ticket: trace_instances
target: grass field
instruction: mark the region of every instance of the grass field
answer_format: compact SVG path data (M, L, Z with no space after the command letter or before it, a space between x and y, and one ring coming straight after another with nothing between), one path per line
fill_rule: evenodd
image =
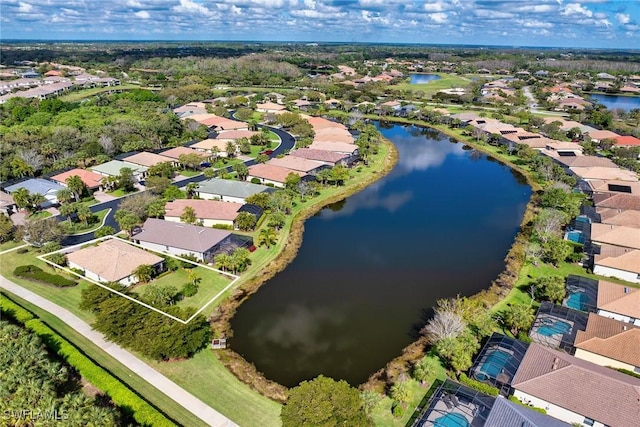
M1 252L15 248L26 244L25 243L24 241L18 241L10 240L12 241L5 242L0 244L0 252Z
M97 218L96 222L91 223L87 226L82 222L76 222L62 221L61 225L63 229L66 234L74 234L85 233L96 230L102 226L102 222L109 211L109 209L105 209L97 212L94 214Z
M28 216L28 219L31 220L37 220L47 218L53 215L50 212L46 211L38 211L40 212L33 213Z
M423 84L412 84L407 82L389 86L388 88L404 91L415 92L422 92L422 95L431 96L441 90L456 87L465 87L472 83L470 79L456 75L441 73L433 73L442 77L438 80L434 80Z
M137 192L139 190L135 190L131 192L126 192L122 189L117 189L113 191L106 193L114 197L122 197L126 195L132 194Z
M102 93L106 92L119 90L123 91L140 88L139 86L131 84L123 84L125 85L106 87L94 88L75 91L63 96L59 97L60 100L68 102L75 102Z

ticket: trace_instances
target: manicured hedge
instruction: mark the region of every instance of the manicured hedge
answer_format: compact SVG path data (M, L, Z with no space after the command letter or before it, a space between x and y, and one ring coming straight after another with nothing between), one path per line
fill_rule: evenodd
M25 265L16 267L13 273L15 277L20 277L29 280L41 282L53 285L59 287L68 287L78 285L75 281L71 280L59 275L47 273L38 267L33 265Z
M109 372L98 366L74 346L26 310L8 299L5 295L0 298L0 308L3 313L19 322L24 324L26 328L30 330L40 337L44 343L78 371L82 377L108 395L115 404L131 414L140 425L147 426L176 426L170 420L114 377Z
M542 414L547 414L547 411L543 408L534 407L526 404L522 402L516 397L512 395L508 397L509 400L520 405L528 408L529 409Z
M459 382L478 391L482 392L491 396L498 396L499 392L498 388L470 378L463 373L459 376Z

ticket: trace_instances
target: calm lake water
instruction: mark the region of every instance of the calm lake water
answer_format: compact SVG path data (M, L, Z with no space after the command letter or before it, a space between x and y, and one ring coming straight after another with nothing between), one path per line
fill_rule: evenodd
M440 79L442 78L438 75L434 74L410 74L411 79L410 83L413 84L422 84L427 83L431 81Z
M640 109L640 97L617 96L615 95L591 94L590 98L605 106L610 110L617 109L622 109L626 111L629 111L633 109Z
M473 294L487 287L505 266L503 260L515 236L530 194L530 188L508 168L474 151L464 150L462 143L453 143L439 133L411 127L394 126L380 131L399 149L400 161L391 174L357 194L323 210L305 223L304 241L295 260L240 307L232 322L234 335L229 344L269 378L289 387L322 374L358 385L397 355L413 340L438 299Z

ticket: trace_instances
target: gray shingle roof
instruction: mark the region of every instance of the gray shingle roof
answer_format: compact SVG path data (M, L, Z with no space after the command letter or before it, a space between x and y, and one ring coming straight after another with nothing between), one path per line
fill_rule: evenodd
M53 193L66 187L57 183L43 179L39 178L34 178L6 187L6 191L10 193L15 191L20 188L26 188L31 194L36 193L43 195L49 193Z
M507 399L502 397L497 397L484 426L497 427L566 427L570 425L554 418L548 415L534 411L516 403L512 402Z
M202 193L227 196L232 197L245 198L255 194L267 191L268 192L273 192L274 190L270 187L243 181L237 181L214 178L200 182L199 183L198 192Z
M134 235L133 239L142 242L146 242L173 247L198 253L204 253L230 236L231 232L225 230L209 228L167 221L154 218L149 218L145 222L140 233Z

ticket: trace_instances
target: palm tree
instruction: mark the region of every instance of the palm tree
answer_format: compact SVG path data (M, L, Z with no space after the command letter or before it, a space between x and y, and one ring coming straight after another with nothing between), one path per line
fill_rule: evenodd
M274 228L270 227L260 229L258 240L259 245L266 245L267 249L269 249L271 245L275 245L277 242L277 234Z
M153 276L154 270L152 266L147 264L143 264L139 266L133 271L133 273L139 281L145 283L149 282L152 278Z
M194 182L191 182L187 184L186 188L186 192L187 198L191 199L192 198L196 195L196 191L199 187L199 184Z
M73 175L66 179L65 182L70 190L74 193L74 197L76 201L80 201L80 197L83 193L85 189L85 185L81 178L77 175Z
M56 199L62 204L64 204L70 202L74 197L73 192L68 188L62 188L56 192Z
M62 205L58 208L60 215L65 216L66 216L69 223L71 223L71 215L76 212L78 206L74 203L67 203Z
M216 256L215 255L214 263L215 267L221 270L225 271L231 268L232 264L231 256L225 253L223 253Z
M77 215L79 220L84 222L87 227L88 225L88 221L93 217L93 213L90 210L88 206L80 204L77 209Z

